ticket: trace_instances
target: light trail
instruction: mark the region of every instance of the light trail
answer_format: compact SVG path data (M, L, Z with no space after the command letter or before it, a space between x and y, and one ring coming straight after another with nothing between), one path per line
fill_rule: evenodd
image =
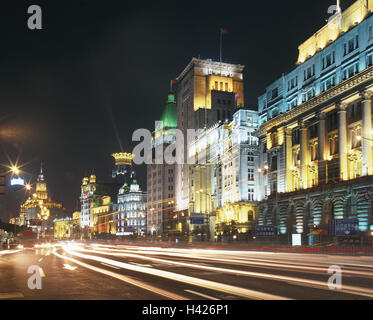
M279 300L290 299L284 297L265 293L234 286L203 279L193 277L157 269L133 265L131 264L120 262L110 259L75 252L67 247L63 249L68 253L72 255L91 260L102 262L120 267L126 269L147 274L181 282L213 290L227 293L251 299L275 300Z
M21 249L16 249L18 250L8 250L0 251L0 256L3 255L16 253L22 251Z
M114 256L118 256L129 257L151 261L156 262L167 264L176 265L197 269L241 275L250 277L259 278L278 281L285 282L291 284L300 284L304 286L315 287L326 290L330 290L327 281L310 280L303 278L285 276L270 274L233 269L214 267L169 260L162 259L151 257L145 257L135 254L129 253L123 253L105 252L94 250L80 249L80 251ZM373 298L373 290L361 287L351 286L347 285L343 285L343 287L340 291L351 294L365 296ZM160 270L152 268L152 270Z
M151 292L165 297L169 299L178 300L190 300L182 296L175 294L171 292L158 288L136 280L126 276L109 271L105 269L100 268L93 266L70 257L64 256L56 252L55 248L52 253L56 256L62 259L67 260L91 270L95 271L120 280L122 281Z
M220 263L230 263L240 265L252 265L262 267L266 267L271 269L275 268L280 269L294 269L298 271L313 271L324 274L326 273L330 264L324 264L320 267L311 266L308 264L295 265L291 264L287 264L284 262L279 263L268 260L249 258L256 261L251 261L242 259L238 260L222 258L217 258L207 257L201 256L191 255L187 257L183 254L175 253L175 254L159 252L153 252L153 250L151 254L157 254L178 257L213 261ZM356 271L352 270L344 270L343 273L349 275L373 277L373 272L368 272L360 270ZM133 251L129 250L116 249L106 248L100 248L101 252L104 253L104 251L114 252L133 253ZM139 254L150 254L146 251L140 251L136 250L135 252ZM136 256L144 260L148 260L150 259L143 256ZM373 266L369 266L363 265L366 267L373 268ZM156 258L151 258L155 261Z

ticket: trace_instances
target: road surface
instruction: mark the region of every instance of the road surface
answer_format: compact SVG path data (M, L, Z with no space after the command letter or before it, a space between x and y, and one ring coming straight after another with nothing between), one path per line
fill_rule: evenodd
M165 300L169 299L182 300L210 300L251 299L271 300L288 299L373 299L373 257L363 256L343 256L301 253L291 253L218 249L197 249L135 245L116 245L97 243L60 242L48 246L0 251L0 299L62 299L75 300L84 299ZM342 272L342 288L330 289L327 280L333 275L328 273L329 266L338 266ZM36 273L28 273L29 266L37 266L41 280L41 289L29 289L28 279Z

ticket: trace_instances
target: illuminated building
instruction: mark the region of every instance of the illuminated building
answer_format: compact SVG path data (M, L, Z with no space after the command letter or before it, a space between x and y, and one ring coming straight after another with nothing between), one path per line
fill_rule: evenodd
M203 132L188 149L188 158L196 161L196 165L190 165L189 186L189 197L190 223L191 233L199 223L194 224L195 217L203 217L204 221L199 229L204 228L206 233L212 238L215 234L228 236L227 230L232 233L247 234L252 228L257 218L256 193L254 181L255 173L254 164L258 157L258 139L251 134L258 129L258 115L256 111L242 109L235 112L232 121L219 122L210 128L206 128Z
M52 227L54 219L58 219L65 216L64 210L61 203L56 202L51 199L48 194L47 188L47 184L44 177L43 171L43 167L41 166L39 175L38 175L36 183L35 192L27 198L25 202L21 205L20 212L19 221L24 223L25 225L33 227L41 226L43 224L43 228Z
M99 181L96 181L96 175L92 174L91 173L90 177L85 177L82 179L81 192L80 202L81 206L80 225L81 228L91 228L93 233L94 221L94 215L92 209L92 207L96 206L100 203L102 196L110 196L113 198L115 198L120 185L116 183L112 183Z
M280 234L302 233L307 234L312 230L313 224L325 229L330 218L358 218L360 231L367 231L372 221L373 156L372 107L373 79L373 17L370 12L373 8L373 1L358 0L299 46L298 66L268 86L265 93L257 99L261 126L256 135L260 140L260 158L256 169L260 173L257 181L260 204L260 224L271 224L277 226ZM339 16L341 29L337 29Z
M109 234L116 235L116 225L115 218L116 204L113 204L112 200L110 196L104 195L106 196L96 197L95 201L91 202L91 215L93 216L94 226L94 233L96 236L100 236L100 234Z
M178 116L177 122L178 127L186 138L187 136L187 129L196 129L213 126L219 120L223 121L227 118L231 118L237 107L242 107L244 103L243 86L243 76L242 71L245 66L213 61L210 59L204 60L193 58L177 78L178 86L177 94ZM189 205L189 166L186 164L176 164L176 183L175 188L176 196L176 210L187 212ZM187 142L184 138L184 159L187 159Z
M116 216L116 235L118 236L145 235L146 231L146 201L147 197L146 192L142 191L137 183L133 171L131 175L131 180L129 185L125 184L119 189L118 198L118 204L117 208L118 212Z
M67 218L55 219L54 222L54 238L59 239L64 239L69 238L72 236L73 228L73 222L71 218L69 217L65 217Z
M147 235L160 235L158 234L168 235L168 233L176 231L171 222L175 205L174 189L175 183L175 164L169 164L162 160L158 165L156 162L156 150L161 149L162 153L175 139L175 130L177 127L177 108L174 94L171 87L168 96L167 102L161 118L157 125L153 134L152 148L153 152L153 163L147 165Z

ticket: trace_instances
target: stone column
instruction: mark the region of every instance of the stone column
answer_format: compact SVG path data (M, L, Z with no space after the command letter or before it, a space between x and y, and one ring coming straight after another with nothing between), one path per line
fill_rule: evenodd
M338 136L339 154L340 174L340 178L342 181L348 179L347 172L348 174L347 165L347 134L346 113L346 109L347 105L343 103L337 103L336 108L337 106L338 112Z
M372 152L373 152L372 147L372 124L371 101L371 97L372 93L367 91L361 92L362 102L362 160L362 175L364 176L373 174Z
M292 152L292 129L285 128L285 154L286 174L286 192L290 192L294 190L294 188L292 178L292 172L291 170L293 165Z
M326 113L321 111L318 115L319 122L318 123L318 153L317 157L318 163L318 169L319 175L318 180L322 182L325 178L326 173L325 172L325 164L326 158L325 151L326 129L325 123L326 121Z
M301 188L306 189L308 186L308 167L307 169L308 162L307 164L308 156L308 131L306 126L303 120L300 124L300 135L301 133L300 140L301 138L300 145L300 153L301 173L301 178L300 176L301 184Z

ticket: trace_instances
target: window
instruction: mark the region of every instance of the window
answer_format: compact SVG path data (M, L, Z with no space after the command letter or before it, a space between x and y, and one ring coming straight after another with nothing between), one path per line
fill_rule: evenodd
M218 90L218 83L219 82L215 81L215 85L214 89L217 90Z
M373 38L373 29L371 24L368 28L368 41L371 41Z
M278 88L276 88L272 90L271 97L272 100L278 97Z
M297 86L297 76L288 81L288 91L291 90Z
M254 199L254 189L252 188L248 188L248 199L249 201L253 201Z
M254 178L254 170L253 168L249 168L248 171L248 180L252 181Z
M249 152L248 155L248 162L253 162L254 160L254 156L253 152Z
M334 76L330 77L321 83L321 92L323 92L329 89L335 85L335 76L333 75Z
M335 63L335 51L332 52L328 54L324 57L322 59L322 69L324 69L330 66Z
M288 105L288 109L292 109L292 108L297 106L298 104L298 100L299 99L295 98L289 102Z
M338 127L338 123L337 112L329 112L326 119L327 128L328 132L330 132L337 129Z
M271 171L276 171L277 169L277 155L276 155L272 157L271 160Z
M355 37L350 39L347 43L344 43L344 56L351 53L352 52L359 47L359 39L357 34Z
M314 65L308 67L308 68L304 70L304 80L308 80L309 79L315 75L315 64L312 64Z
M315 92L314 88L310 88L312 89L308 89L305 93L302 94L302 101L305 102L309 100L313 97L314 97L315 93Z
M296 145L299 144L300 141L299 136L299 129L296 129L292 131L292 145Z
M362 120L362 114L361 101L359 101L348 106L347 111L347 123L349 124Z
M279 112L278 113L278 108L274 108L271 113L272 118L276 117L277 116Z
M228 91L228 83L225 83L225 91Z
M248 211L248 220L249 222L253 221L254 214L253 216L253 211L249 210L251 211Z
M373 53L369 53L367 56L367 67L372 66L373 64Z
M318 135L318 129L317 124L314 124L310 126L309 129L309 139L312 139L317 137Z
M343 80L345 80L358 73L359 71L359 63L357 62L352 65L344 69L343 70Z

